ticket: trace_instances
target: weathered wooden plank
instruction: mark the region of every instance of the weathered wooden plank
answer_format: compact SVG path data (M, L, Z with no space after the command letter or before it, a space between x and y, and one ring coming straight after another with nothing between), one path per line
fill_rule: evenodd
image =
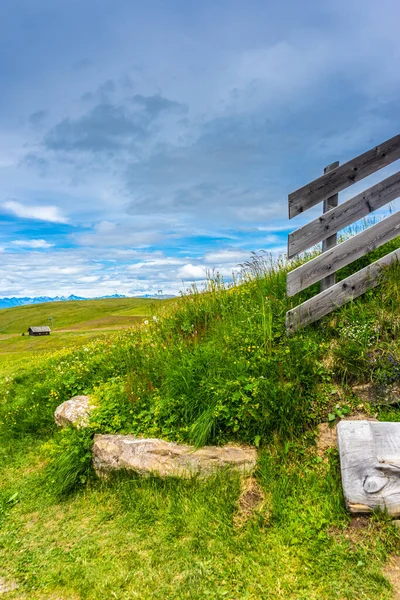
M378 509L387 510L388 514L394 517L400 517L400 423L390 422L379 422L348 420L343 420L337 425L338 446L340 458L342 482L346 506L351 513L370 513Z
M392 163L400 158L400 135L398 135L379 145L365 153L347 162L310 183L297 190L289 195L289 218L292 218L325 199L359 181L378 170Z
M324 214L290 234L288 238L288 258L291 258L297 254L312 247L320 241L325 239L364 217L399 197L400 195L400 172L398 172L379 183L364 191L335 208Z
M334 194L323 201L323 214L334 208L338 206L338 194ZM337 235L335 234L326 238L322 243L322 252L325 252L330 249L337 245ZM320 291L323 291L328 288L335 284L336 280L335 272L325 278L321 280ZM324 173L327 173L333 170L339 166L339 160L327 166L324 170Z
M298 329L314 322L341 306L363 294L380 283L381 268L392 263L396 260L400 261L400 249L397 249L345 279L289 311L286 313L286 325L287 333L290 334L294 332Z
M332 273L347 265L385 243L395 238L400 235L400 211L397 212L358 234L345 241L326 252L303 264L296 269L288 273L287 278L287 295L292 296Z

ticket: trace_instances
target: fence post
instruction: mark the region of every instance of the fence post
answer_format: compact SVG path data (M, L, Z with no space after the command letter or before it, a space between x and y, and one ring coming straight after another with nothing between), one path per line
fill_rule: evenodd
M337 193L323 200L323 213L324 213L338 206L338 195ZM328 250L337 245L337 233L329 237L322 241L322 253ZM321 292L334 285L336 281L335 273L334 273L321 280L320 288ZM325 174L335 169L339 166L339 161L335 161L337 162L332 163L324 168L324 174Z

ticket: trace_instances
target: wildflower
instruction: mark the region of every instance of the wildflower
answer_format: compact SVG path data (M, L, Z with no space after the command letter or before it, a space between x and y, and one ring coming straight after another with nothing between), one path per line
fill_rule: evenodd
M149 323L149 321L148 320L144 320L144 325L148 325Z

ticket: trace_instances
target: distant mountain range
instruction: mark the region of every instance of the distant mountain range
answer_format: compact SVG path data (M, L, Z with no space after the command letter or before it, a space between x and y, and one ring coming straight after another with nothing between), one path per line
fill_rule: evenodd
M95 299L106 299L127 298L128 296L117 294L112 295L108 295L95 298L87 298L71 295L67 297L63 296L50 297L46 296L32 297L20 297L0 298L0 309L5 308L9 308L19 306L55 302L60 302ZM141 296L137 296L138 298L159 299L164 299L174 297L170 295L155 295L148 294Z

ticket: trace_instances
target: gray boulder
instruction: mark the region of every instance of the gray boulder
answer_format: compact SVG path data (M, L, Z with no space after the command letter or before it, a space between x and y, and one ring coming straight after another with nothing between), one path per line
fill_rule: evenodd
M64 427L71 425L77 428L82 428L88 425L93 406L91 404L90 397L84 395L72 397L70 400L64 402L56 408L54 416L55 423L60 427Z
M353 386L352 390L362 401L377 405L396 405L400 404L400 385L375 385L371 383L361 385Z
M214 447L204 447L196 450L191 446L173 443L157 439L145 439L137 438L131 435L95 435L92 450L94 468L99 476L105 476L112 471L123 469L136 472L142 475L156 474L162 477L169 476L189 477L194 474L205 476L209 475L222 468L229 468L245 474L251 473L255 468L258 454L254 448L234 446Z

